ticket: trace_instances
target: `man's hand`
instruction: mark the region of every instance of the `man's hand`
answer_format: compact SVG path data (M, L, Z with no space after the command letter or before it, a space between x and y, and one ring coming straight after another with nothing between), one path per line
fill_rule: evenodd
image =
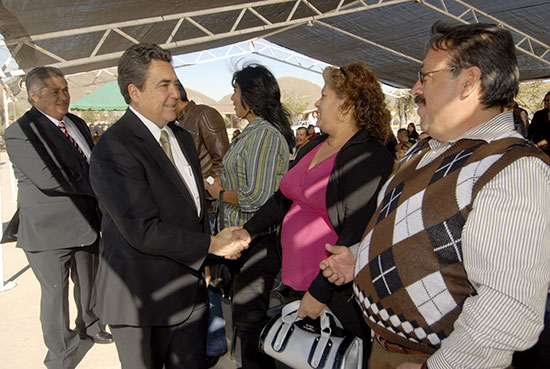
M241 239L237 240L233 240L233 231L241 229L241 227L232 226L225 228L221 231L215 236L211 236L211 241L210 245L209 252L215 255L225 257L229 257L235 255L239 255L244 249L248 248L248 242Z
M304 317L309 317L313 319L317 319L325 310L326 304L322 303L316 299L308 292L306 292L301 301L300 306L298 310L298 316L303 318Z
M219 198L219 194L223 189L219 177L215 177L214 180L213 184L209 184L206 180L207 179L203 179L205 188L210 194L212 197L218 200Z
M243 242L247 244L247 245L251 242L251 238L248 232L245 228L240 228L235 230L234 230L232 235L231 242ZM226 259L235 260L241 257L241 253L239 251L239 253L232 255L225 256Z
M323 272L323 275L331 282L337 285L342 285L352 281L354 276L355 258L347 246L337 246L326 244L325 246L326 250L332 254L332 255L320 262L320 268Z
M243 228L235 229L232 233L232 241L242 241L247 243L248 245L251 241L251 237L247 230Z

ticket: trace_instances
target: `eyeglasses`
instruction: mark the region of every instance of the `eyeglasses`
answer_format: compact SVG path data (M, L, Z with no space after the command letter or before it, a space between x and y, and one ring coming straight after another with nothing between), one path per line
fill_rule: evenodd
M457 67L448 67L450 68L445 68L443 69L426 72L418 71L418 80L422 83L424 83L425 77L442 71L456 71L457 69Z

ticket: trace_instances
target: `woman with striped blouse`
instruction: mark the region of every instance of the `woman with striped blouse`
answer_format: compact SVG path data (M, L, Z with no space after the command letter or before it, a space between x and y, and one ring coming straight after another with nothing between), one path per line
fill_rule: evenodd
M223 194L225 226L242 225L266 202L279 187L279 182L288 169L290 147L294 146L294 139L290 124L289 115L280 102L280 91L277 81L265 67L255 64L247 66L234 74L232 82L234 92L231 98L237 116L242 119L246 119L249 123L239 136L235 138L223 160L223 169L212 185L205 184L206 188L214 198L219 200L221 191ZM241 342L242 369L275 369L274 361L258 350L258 340L260 332L267 321L266 313L268 305L269 293L280 266L277 255L271 253L275 251L276 233L268 231L255 239L237 262L240 272L235 276L233 288L232 313L236 336Z

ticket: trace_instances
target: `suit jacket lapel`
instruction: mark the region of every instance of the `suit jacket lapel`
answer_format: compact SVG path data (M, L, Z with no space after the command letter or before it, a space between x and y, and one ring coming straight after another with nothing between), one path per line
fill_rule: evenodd
M133 131L135 135L142 139L145 147L155 162L164 172L169 179L175 186L180 193L182 193L189 203L196 209L194 200L186 185L177 170L168 158L160 145L148 129L132 111L128 109L124 116L130 127L129 131Z
M89 146L90 150L92 150L94 146L93 140L88 127L86 123L82 119L77 116L73 114L68 113L67 115L72 121L76 126L79 131L86 141Z
M182 152L193 171L193 175L195 179L195 183L199 192L200 203L201 209L201 215L202 215L206 206L203 195L202 194L204 191L202 179L202 173L199 162L199 166L196 165L194 160L192 160L193 157L189 151L191 149L184 142L181 134L184 129L179 127L172 123L170 123L169 126L174 133L179 145ZM190 143L194 145L192 137L190 135Z
M61 130L47 117L35 108L33 107L30 112L31 116L31 120L37 124L41 133L55 148L60 154L58 160L69 162L77 160L87 169L89 165L76 148L67 138Z

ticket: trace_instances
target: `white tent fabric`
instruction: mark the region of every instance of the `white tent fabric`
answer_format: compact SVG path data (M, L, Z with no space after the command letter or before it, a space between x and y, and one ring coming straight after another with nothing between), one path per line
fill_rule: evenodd
M21 69L26 71L37 65L54 65L68 74L114 66L124 50L135 42L152 42L172 50L174 55L212 48L258 37L330 64L340 65L350 60L361 60L371 67L383 82L396 87L408 87L412 85L426 49L426 43L431 25L436 20L465 23L484 22L496 23L512 32L517 47L522 80L550 77L550 0L269 0L252 2L235 0L188 0L184 1L114 0L3 0L0 5L0 29L5 43Z

